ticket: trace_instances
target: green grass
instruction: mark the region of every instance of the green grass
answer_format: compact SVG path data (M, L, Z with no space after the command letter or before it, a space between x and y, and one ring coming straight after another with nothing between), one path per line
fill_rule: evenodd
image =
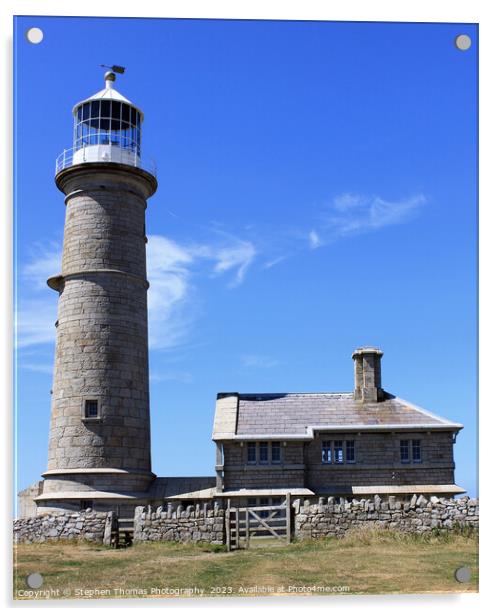
M44 584L38 591L51 590L54 598L80 597L85 590L90 598L95 589L109 593L103 597L149 596L158 597L174 596L172 589L198 589L197 595L209 596L295 594L291 587L331 587L325 590L300 589L299 594L335 594L332 587L344 587L337 594L436 593L478 592L478 538L475 532L432 533L421 536L412 536L383 531L366 531L348 534L345 538L302 541L286 546L269 542L250 549L226 552L224 547L206 544L144 543L120 550L71 541L24 545L15 547L14 597L24 599L28 590L26 575L35 572L43 574ZM463 566L470 566L473 574L469 583L458 583L454 577L455 570ZM170 589L166 595L155 592L154 588Z

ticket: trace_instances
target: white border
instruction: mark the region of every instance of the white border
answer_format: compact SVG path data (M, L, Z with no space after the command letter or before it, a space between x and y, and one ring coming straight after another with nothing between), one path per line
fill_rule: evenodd
M1 4L0 23L2 42L4 85L0 98L5 140L1 152L2 187L5 192L1 212L1 223L3 258L1 262L3 326L0 331L0 346L2 350L1 391L8 393L3 407L5 468L11 468L12 453L11 434L12 426L8 411L11 406L11 361L12 339L11 281L12 169L11 161L12 141L7 127L12 127L11 81L12 77L12 14L172 17L242 18L247 19L317 19L369 21L472 22L480 24L480 353L480 391L481 411L480 434L481 490L481 533L491 537L495 525L492 500L498 496L495 488L496 470L492 454L495 450L498 414L496 386L495 353L498 347L497 318L499 311L498 293L492 281L497 280L497 199L493 199L497 190L497 145L499 141L497 114L499 107L497 68L498 24L494 10L494 2L472 2L460 0L401 0L297 1L259 0L234 2L217 0L205 1L173 0L161 3L149 0L143 0L139 3L125 0L109 0L105 3L89 0L83 3L71 3L59 1L6 1ZM103 611L155 608L173 610L197 607L210 612L237 608L245 610L264 606L292 611L307 609L370 609L370 613L390 614L403 608L405 615L450 608L455 614L468 613L470 609L483 607L488 599L494 600L495 573L497 562L493 541L481 540L480 595L400 597L399 596L272 599L203 602L185 600L179 603L158 601L147 603L131 600L124 602L99 601L63 603L23 606L17 603L16 608L22 612L29 609L50 613L54 607ZM4 602L12 608L9 563L11 558L9 533L4 531L1 535L6 566L3 579L5 583ZM4 472L2 508L5 530L10 526L12 482L12 473Z

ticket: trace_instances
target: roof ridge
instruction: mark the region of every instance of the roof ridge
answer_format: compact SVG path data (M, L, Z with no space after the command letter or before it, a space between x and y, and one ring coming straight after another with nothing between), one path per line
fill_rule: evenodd
M354 394L351 392L271 392L261 393L258 392L254 393L238 393L237 395L240 397L254 397L287 396L326 396L330 395L341 396L351 396Z

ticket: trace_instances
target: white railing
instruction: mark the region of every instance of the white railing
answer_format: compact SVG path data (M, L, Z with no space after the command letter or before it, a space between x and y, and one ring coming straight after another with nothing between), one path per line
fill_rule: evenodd
M151 159L145 160L138 155L136 151L117 146L100 144L98 145L85 146L81 148L72 148L66 149L56 158L55 171L56 175L63 170L74 165L85 163L116 163L140 168L156 177L157 175L157 169L155 161Z

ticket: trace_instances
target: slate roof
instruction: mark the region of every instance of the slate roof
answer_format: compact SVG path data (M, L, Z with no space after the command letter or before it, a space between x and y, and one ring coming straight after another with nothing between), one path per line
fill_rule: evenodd
M287 393L265 394L219 394L214 424L213 439L226 438L287 435L296 437L313 438L314 431L327 428L345 430L350 428L372 430L391 428L409 429L414 428L460 430L463 424L453 423L426 410L385 392L385 401L368 403L353 399L353 393Z

